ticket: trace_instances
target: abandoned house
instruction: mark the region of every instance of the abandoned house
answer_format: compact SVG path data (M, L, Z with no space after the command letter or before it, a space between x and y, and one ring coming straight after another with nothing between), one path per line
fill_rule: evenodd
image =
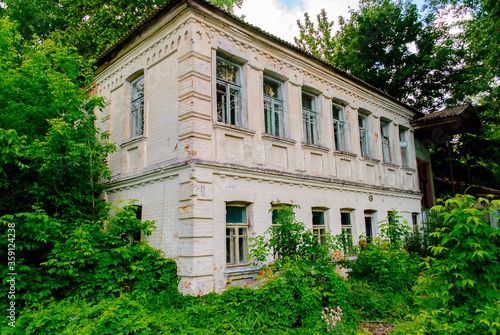
M361 236L379 235L378 222L386 219L388 212L395 210L411 225L421 221L421 200L413 128L410 122L419 113L376 88L233 16L202 0L173 0L167 2L100 56L94 82L94 92L106 99L106 107L98 116L98 126L117 146L117 151L108 158L112 174L105 196L112 203L137 199L142 218L157 220L157 230L149 238L150 244L178 261L181 292L200 294L244 283L254 277L258 270L247 261L248 238L255 234L262 234L273 222L272 208L276 203L297 204L296 217L319 236L326 231L336 234L343 232L357 244Z

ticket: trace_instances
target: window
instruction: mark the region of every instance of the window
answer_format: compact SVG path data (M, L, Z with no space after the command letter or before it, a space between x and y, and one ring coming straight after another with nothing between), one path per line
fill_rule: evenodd
M332 103L333 114L334 132L334 144L335 150L346 151L346 128L344 120L344 107L335 103Z
M319 144L318 137L318 118L316 108L316 96L309 93L302 91L302 101L303 121L305 142L312 144Z
M408 161L408 143L406 137L406 130L402 128L399 128L399 135L401 154L401 161L403 166L409 166Z
M358 114L359 132L360 137L360 141L361 155L364 157L370 157L369 143L368 140L368 131L367 116L362 114Z
M341 212L341 224L343 240L344 249L344 253L346 253L352 250L353 243L352 238L352 232L351 213L349 212Z
M418 221L418 213L412 213L412 219L413 233L415 234L419 234Z
M314 210L313 209L312 214L313 233L316 238L317 238L319 243L324 244L326 244L326 235L325 237L326 229L324 214L324 211Z
M381 121L380 124L381 131L382 145L383 161L387 162L391 162L390 142L389 133L389 123Z
M266 76L264 78L264 102L265 124L265 133L284 138L285 135L284 130L284 111L283 104L282 83Z
M241 90L241 66L221 58L217 56L216 65L216 73L217 81L216 85L217 97L217 121L236 126L242 126Z
M131 101L130 118L130 122L131 138L135 138L144 134L144 76L140 76L131 83Z
M248 263L247 257L248 253L248 219L247 206L243 205L228 205L226 207L226 261L228 265L236 265Z
M373 212L365 211L364 215L365 223L365 231L367 243L371 243L373 238L373 229L372 222Z
M132 236L130 236L130 240L131 244L137 243L141 241L141 229L137 228L132 232ZM137 219L142 221L142 206L140 205L133 205L132 210L134 210L135 214Z

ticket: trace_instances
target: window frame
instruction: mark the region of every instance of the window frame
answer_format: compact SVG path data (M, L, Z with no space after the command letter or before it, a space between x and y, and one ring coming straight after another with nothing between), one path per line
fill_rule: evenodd
M242 96L243 96L242 81L242 65L230 61L220 56L216 56L216 68L215 72L216 82L216 107L217 117L216 115L217 122L221 122L230 125L239 127L243 127ZM235 74L235 82L231 82L219 77L217 70L218 62L223 62L230 65L235 66L237 70ZM225 107L223 110L219 111L219 97L225 97L220 105ZM232 96L234 97L235 105L235 109L233 113L231 110ZM220 89L224 86L224 90Z
M345 106L342 105L333 101L332 102L332 113L334 132L334 149L340 151L347 151L346 131L347 133L345 118ZM335 119L334 108L338 108L339 117Z
M225 219L226 223L226 238L225 242L226 252L226 266L240 266L250 264L247 258L248 254L248 242L250 225L249 212L249 205L245 204L233 203L226 203L225 207L226 211L226 215ZM228 222L227 213L227 208L230 207L245 208L246 222L242 223ZM243 253L243 255L240 254L240 237L242 237L246 242L241 250ZM246 234L240 234L240 229L246 229ZM228 229L234 229L234 234L228 234ZM233 239L234 246L235 247L231 248L231 238Z
M319 138L318 122L317 101L317 95L315 95L306 91L302 90L302 116L303 120L304 142L309 144L320 145ZM311 109L304 107L304 95L312 98Z
M327 243L326 238L326 234L327 230L325 218L325 210L313 208L311 212L312 212L312 227L313 235L317 238L318 244L322 244L324 245ZM315 213L317 214L321 214L320 218L321 222L320 224L315 224Z
M360 144L360 152L362 157L365 157L370 158L370 152L369 135L368 116L364 114L360 113L358 113L358 125ZM365 120L362 123L361 120Z
M265 133L271 135L283 138L286 136L285 131L284 116L285 110L284 110L283 87L283 82L280 81L268 76L264 75L263 78L263 89L264 111L264 120L265 124L264 127ZM266 86L266 81L271 82L278 84L278 88L277 97L274 97L267 95L265 90ZM278 127L276 127L276 120L278 120ZM270 109L267 109L266 103L267 103ZM275 108L278 106L280 108Z
M344 242L343 245L344 249L344 253L350 252L352 251L354 246L353 241L354 231L353 233L352 216L352 211L345 210L341 210L340 212L341 218L341 234ZM347 217L349 222L346 224L344 224L344 220L345 214ZM348 231L347 233L344 231Z
M408 148L407 129L400 127L399 130L399 142L401 153L401 162L402 166L408 167L409 165Z
M131 139L143 136L144 134L144 103L145 77L143 73L136 78L130 82L131 87L130 92L130 137ZM138 88L137 90L137 85L142 79L142 93ZM137 106L137 108L134 107Z
M392 160L391 150L390 143L390 122L381 120L380 123L380 130L382 146L382 158L384 162L391 162Z

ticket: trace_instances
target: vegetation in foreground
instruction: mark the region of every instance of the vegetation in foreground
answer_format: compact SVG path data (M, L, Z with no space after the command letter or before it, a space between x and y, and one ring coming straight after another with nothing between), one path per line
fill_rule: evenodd
M374 241L359 251L357 263L348 263L352 270L347 281L334 270L346 261L331 262L329 247L339 248L339 238L329 238L330 243L320 244L312 232L294 219L293 208L284 206L280 209L283 219L280 225L273 225L265 236L255 238L252 257L258 260L276 253L280 256L264 274L259 288L232 288L222 293L195 297L178 295L175 262L161 258L161 254L143 242L130 243L131 232L139 228L151 233L152 224L135 219L132 205L117 210L117 219L100 228L82 226L57 245L43 265L48 275L44 285L27 289L21 299L26 305L17 320L16 328L4 327L1 332L15 334L250 334L362 334L356 330L361 320L382 321L399 324L392 334L495 334L500 324L499 257L499 233L484 220L484 215L492 211L474 208L479 203L490 205L489 200L460 195L435 208L434 232L428 238L430 253L423 258L402 248L409 245L406 225L393 220L382 225L382 239ZM47 298L33 299L38 294ZM498 207L498 200L490 204Z

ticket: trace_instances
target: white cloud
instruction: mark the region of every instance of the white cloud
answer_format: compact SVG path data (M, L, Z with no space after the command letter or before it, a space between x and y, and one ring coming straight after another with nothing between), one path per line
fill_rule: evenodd
M308 12L313 21L316 22L316 15L320 12L322 8L325 8L329 19L337 22L339 16L348 16L349 5L352 8L358 8L358 0L311 0L293 1L295 5L285 5L283 0L245 0L241 9L235 11L235 15L245 15L245 21L262 29L267 32L277 36L286 41L293 43L293 38L299 36L299 31L296 22L299 18L303 23L304 12Z

